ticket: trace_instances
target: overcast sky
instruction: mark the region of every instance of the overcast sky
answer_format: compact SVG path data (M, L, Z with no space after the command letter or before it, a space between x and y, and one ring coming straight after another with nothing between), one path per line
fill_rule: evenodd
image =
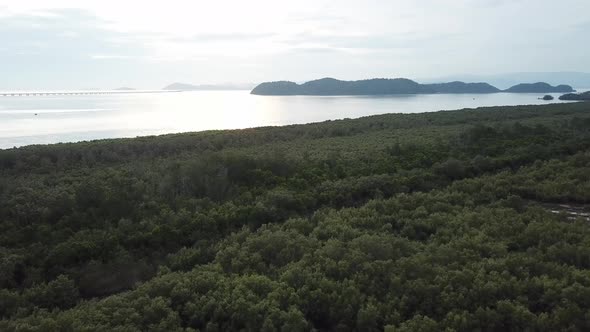
M139 88L158 88L176 81L192 83L255 82L277 80L303 81L327 76L343 79L382 77L434 78L466 73L483 74L536 71L590 71L590 0L426 0L406 1L388 0L338 1L306 0L290 1L270 0L160 1L0 0L0 89L105 88L128 86Z

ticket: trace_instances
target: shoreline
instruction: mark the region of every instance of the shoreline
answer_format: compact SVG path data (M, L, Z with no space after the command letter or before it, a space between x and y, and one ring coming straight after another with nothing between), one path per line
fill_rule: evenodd
M49 143L36 143L4 148L0 147L0 152L5 151L13 151L39 147L66 146L85 144L91 144L114 143L118 141L137 140L156 140L184 136L188 137L212 134L233 134L243 132L253 132L271 129L275 130L283 128L288 129L297 127L318 126L338 122L346 122L350 121L355 122L377 117L421 117L426 114L446 114L470 112L481 112L503 110L512 108L516 109L545 108L551 108L557 105L565 105L584 104L584 102L578 101L555 101L544 104L512 105L502 106L484 106L473 108L451 109L440 110L415 113L387 113L367 115L354 118L345 118L331 119L306 123L259 126L239 128L217 129L213 129L164 133L159 133L130 136L111 137L74 141L68 141ZM43 136L48 137L65 135L63 134L48 134ZM38 137L40 136L21 136L16 138ZM84 133L85 131L74 133L67 133L71 135L74 134Z

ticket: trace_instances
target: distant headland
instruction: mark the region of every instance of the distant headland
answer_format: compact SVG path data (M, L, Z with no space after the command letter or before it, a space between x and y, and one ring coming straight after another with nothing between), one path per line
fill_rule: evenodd
M581 101L590 101L590 91L588 91L586 92L577 94L573 93L571 93L565 94L559 97L560 100L564 100Z
M331 78L325 78L300 84L288 81L269 82L261 83L252 90L250 94L259 95L322 95L326 96L349 95L378 95L401 94L432 94L443 93L448 94L489 93L507 92L516 93L552 93L557 92L564 93L576 91L571 86L567 85L552 86L546 83L519 84L505 90L501 90L487 83L467 83L458 81L445 83L421 84L407 78L383 79L384 78L353 81L344 81Z

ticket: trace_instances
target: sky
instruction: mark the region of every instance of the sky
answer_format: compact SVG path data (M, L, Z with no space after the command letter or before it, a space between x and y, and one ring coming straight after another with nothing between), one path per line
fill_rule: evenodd
M373 77L431 79L459 74L494 74L514 72L555 71L590 71L590 14L590 0L418 0L414 1L382 0L305 0L291 1L269 0L191 0L142 1L78 0L0 0L0 90L19 89L86 89L128 86L143 89L158 89L172 82L182 82L198 84L249 83L280 80L303 81L324 77L344 79L361 79Z

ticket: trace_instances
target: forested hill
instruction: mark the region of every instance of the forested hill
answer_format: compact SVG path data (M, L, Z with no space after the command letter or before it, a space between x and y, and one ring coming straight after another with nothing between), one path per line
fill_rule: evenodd
M583 213L573 214L563 204L586 212L590 203L590 103L571 103L540 106L504 107L417 114L393 114L304 125L196 133L19 148L0 151L0 331L280 331L527 331L590 331L590 222Z
M546 83L542 82L526 84L520 84L513 86L506 90L506 92L523 93L564 93L576 91L572 87L568 85L564 85L552 86Z
M377 95L400 94L426 94L445 93L449 94L460 93L492 93L503 92L501 90L487 83L474 83L457 82L429 84L421 84L405 78L387 79L374 79L354 81L344 81L331 78L325 78L300 84L288 81L270 82L261 83L250 92L256 95ZM574 91L571 86L561 85L554 87L546 83L536 83L532 84L520 84L503 91L517 93L523 92L536 93L569 92Z
M456 82L443 83L429 84L424 85L436 93L490 93L500 92L500 90L493 86L487 83L468 83L460 82L456 81Z
M293 82L284 81L276 82L268 82L260 84L252 90L251 94L262 95L375 95L398 94L422 94L445 93L486 93L499 92L500 90L486 83L471 83L457 82L434 84L420 84L416 82L405 78L387 79L374 79L355 81L343 81L330 78L325 78L317 80L311 81L299 85Z
M590 91L586 91L586 92L575 94L576 93L571 93L565 94L559 97L560 100L564 100L581 101L590 101Z

